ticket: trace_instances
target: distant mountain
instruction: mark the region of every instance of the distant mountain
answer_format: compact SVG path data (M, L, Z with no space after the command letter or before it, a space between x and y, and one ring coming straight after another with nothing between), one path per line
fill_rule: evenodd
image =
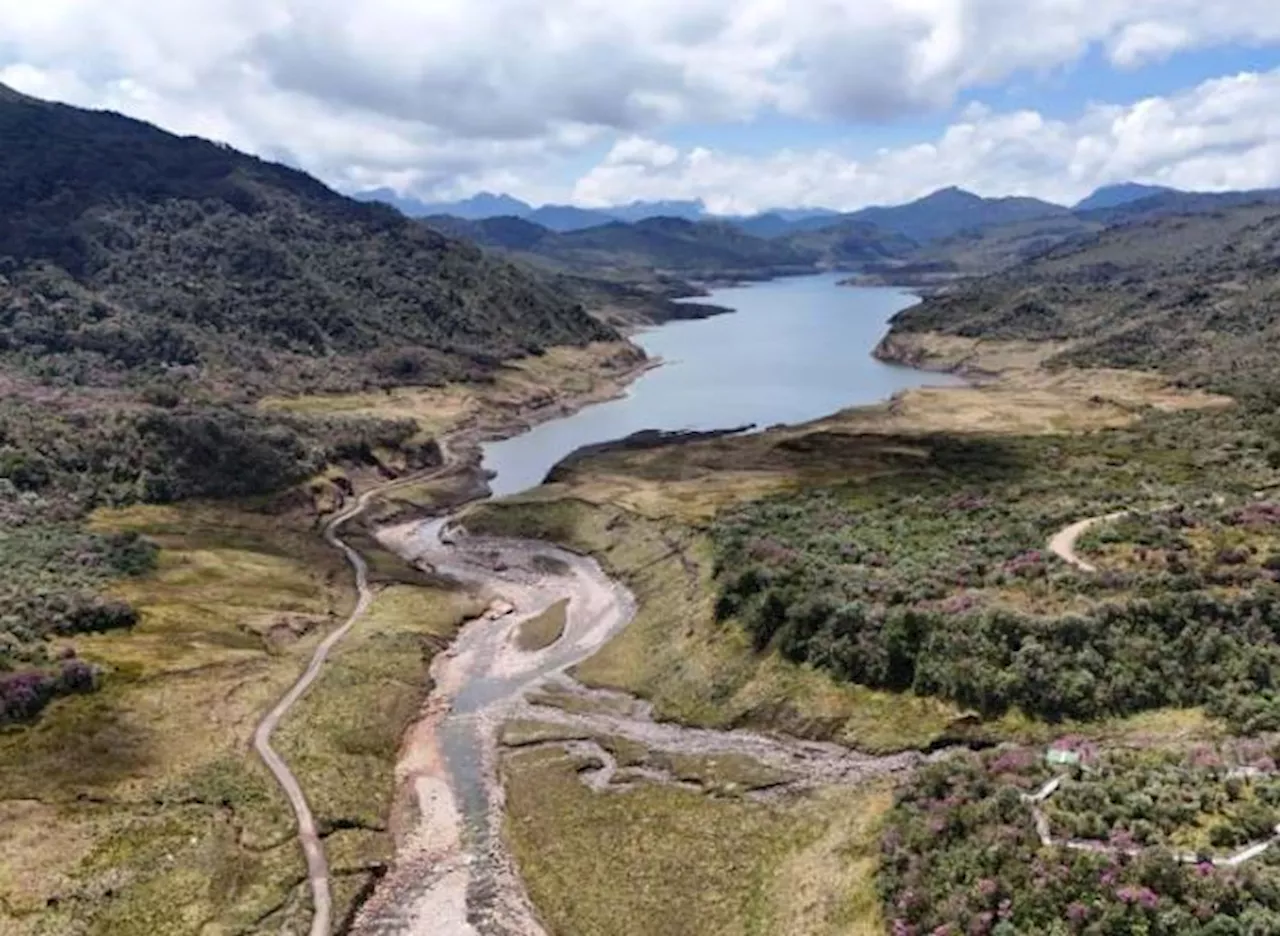
M1101 187L1075 205L1073 211L1087 211L1110 208L1145 199L1149 197L1178 191L1168 187L1127 182Z
M617 218L602 211L580 208L568 205L546 205L522 215L525 219L554 231L565 232L589 228L615 222Z
M734 224L738 229L753 236L764 238L771 238L785 235L792 232L794 228L793 222L784 217L780 212L771 212L750 217L732 219L730 223Z
M832 209L817 207L806 207L808 208L785 209L781 208L775 209L766 213L775 215L790 223L805 221L812 219L829 218L838 217L841 213Z
M708 217L704 203L700 200L667 200L665 201L635 201L627 205L609 207L601 210L616 219L627 222L636 222L651 218L679 218L691 221L699 221Z
M701 279L744 276L757 277L812 269L815 258L813 253L747 235L734 226L722 221L690 221L684 218L656 217L629 224L618 222L603 226L562 234L553 241L540 243L537 252L560 261L570 268L589 270L635 268L652 269Z
M508 217L473 220L436 215L421 220L446 235L464 238L556 272L649 282L667 275L698 279L755 278L814 270L827 250L750 236L731 223L717 220L694 221L671 217L647 218L631 224L619 221L571 231L557 232L523 218Z
M446 235L471 241L483 247L514 251L531 251L544 239L553 238L557 235L548 228L526 219L510 216L471 220L445 215L432 215L421 219L423 223Z
M832 267L844 267L904 258L919 248L919 243L904 235L888 232L867 222L852 220L837 220L837 222L819 230L794 232L774 239L774 243L783 244L800 252L816 254L820 265Z
M532 207L524 202L506 195L483 192L463 200L451 202L424 202L411 196L402 196L387 187L354 193L352 197L364 202L379 202L390 205L411 217L423 217L431 215L445 215L471 220L502 216L525 216L533 211Z
M885 231L901 234L921 243L939 240L967 230L1021 221L1065 215L1069 212L1065 207L1034 198L1022 197L985 198L952 186L903 205L870 207L840 217L845 219L870 223Z

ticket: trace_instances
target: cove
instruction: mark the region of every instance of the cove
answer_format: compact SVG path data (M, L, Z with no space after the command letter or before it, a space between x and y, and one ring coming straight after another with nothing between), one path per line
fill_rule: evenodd
M484 446L483 466L496 474L490 483L494 497L508 496L539 485L555 464L581 446L613 440L644 430L715 430L752 424L762 429L780 423L801 423L852 406L876 403L910 387L956 383L956 378L883 363L870 356L893 314L919 301L912 294L892 288L850 288L836 285L846 274L833 273L780 279L759 284L714 290L704 301L734 309L733 313L702 320L675 322L642 332L632 339L664 364L638 378L625 397L588 407L571 416L545 423L516 437Z

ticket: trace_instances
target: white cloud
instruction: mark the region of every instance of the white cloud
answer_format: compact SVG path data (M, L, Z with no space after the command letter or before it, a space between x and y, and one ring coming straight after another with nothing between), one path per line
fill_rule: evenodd
M1116 64L1130 68L1180 50L1232 42L1280 42L1280 4L1249 0L633 0L205 0L0 0L0 75L25 91L50 93L82 105L111 106L182 131L206 133L301 165L334 181L383 180L439 194L514 172L526 191L556 160L612 137L651 139L670 125L749 120L769 112L831 120L873 119L947 105L962 90L992 85L1022 71L1043 72L1076 61L1091 46L1100 45ZM648 158L669 158L667 150L654 150Z
M831 150L786 150L761 157L694 148L658 165L647 161L608 158L584 175L575 186L575 200L593 206L656 198L704 198L711 210L725 214L748 213L777 206L818 205L847 209L909 200L953 183L986 195L1027 194L1071 203L1102 184L1128 180L1156 182L1197 190L1280 187L1280 70L1213 80L1174 97L1146 99L1130 106L1091 106L1075 121L1049 120L1032 111L996 113L984 108L968 108L965 117L933 141L880 152L868 160L854 160ZM654 141L631 140L627 151L643 152L663 147Z

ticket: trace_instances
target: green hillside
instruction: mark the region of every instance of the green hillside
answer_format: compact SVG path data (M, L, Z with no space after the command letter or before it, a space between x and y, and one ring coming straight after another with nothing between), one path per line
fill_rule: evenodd
M958 285L895 317L893 333L932 331L971 337L1068 341L1072 345L1058 360L1071 363L1160 370L1194 384L1214 387L1235 394L1248 394L1277 383L1275 362L1280 351L1280 208L1266 203L1108 228L1080 242L1062 245L998 274Z
M0 197L0 346L5 364L43 377L92 384L121 384L177 370L190 379L233 382L241 388L337 389L376 380L402 383L432 381L480 373L496 361L545 346L613 337L613 333L536 276L405 218L388 207L347 200L306 175L197 138L182 138L116 114L86 111L9 94L0 97Z

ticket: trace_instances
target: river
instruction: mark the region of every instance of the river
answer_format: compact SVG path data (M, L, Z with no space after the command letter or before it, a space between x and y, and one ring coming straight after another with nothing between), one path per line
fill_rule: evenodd
M623 398L588 407L567 418L546 423L516 437L485 446L483 466L496 473L491 485L495 496L508 496L538 485L553 465L581 446L612 440L643 430L705 430L804 422L847 407L879 402L908 387L955 382L951 377L882 363L870 357L892 315L917 301L915 296L897 289L840 287L836 282L848 274L821 274L716 290L705 301L734 309L735 313L694 321L676 322L642 332L633 339L664 365L643 375Z

